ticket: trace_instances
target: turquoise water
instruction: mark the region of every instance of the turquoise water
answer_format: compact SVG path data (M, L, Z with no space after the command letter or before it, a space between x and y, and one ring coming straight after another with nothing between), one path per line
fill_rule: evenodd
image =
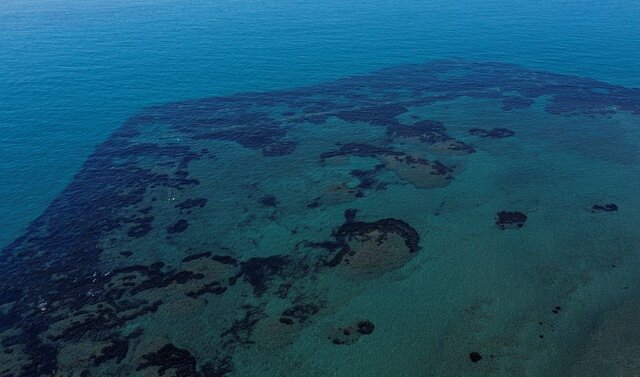
M29 1L8 1L0 5L0 159L1 196L0 376L156 376L196 377L249 376L636 376L640 374L639 267L640 100L640 37L640 4L633 2L542 1L382 2L273 2Z
M393 2L383 1L331 2L285 1L191 1L187 3L164 1L76 1L7 0L0 4L0 143L4 156L0 163L0 229L0 244L6 244L18 235L67 184L92 150L131 115L146 105L216 95L308 85L398 64L456 57L517 63L554 72L587 76L627 86L639 87L640 50L637 29L640 6L636 1L538 1L465 1Z

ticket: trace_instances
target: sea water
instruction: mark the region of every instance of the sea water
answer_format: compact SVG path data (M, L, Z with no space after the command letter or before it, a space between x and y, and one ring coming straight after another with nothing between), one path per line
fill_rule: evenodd
M7 2L1 6L2 50L2 220L4 252L0 307L3 376L69 375L286 376L425 376L502 375L555 376L637 374L637 301L638 225L639 91L638 4L624 1L610 3L493 1L484 3L292 2L128 2Z

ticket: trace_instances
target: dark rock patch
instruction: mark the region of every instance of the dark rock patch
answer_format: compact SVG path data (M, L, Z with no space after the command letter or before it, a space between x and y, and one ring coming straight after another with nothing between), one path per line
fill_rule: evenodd
M266 157L277 157L289 155L294 152L297 146L297 143L293 141L277 141L272 143L268 144L262 148L262 154Z
M241 263L241 269L237 277L244 276L245 280L252 286L255 295L260 296L266 292L269 288L269 284L275 276L280 276L284 274L291 261L290 257L278 255L264 258L255 257Z
M357 187L361 189L373 189L380 190L385 188L384 184L378 181L375 177L378 173L384 169L385 165L383 164L377 164L374 169L368 170L364 170L356 169L351 171L350 175L358 179L359 183Z
M109 360L115 359L116 363L119 363L125 358L129 348L129 344L128 340L124 339L115 339L111 341L111 344L106 346L101 350L100 354L94 357L94 365L98 366L99 365Z
M285 317L280 317L279 320L282 323L286 325L293 325L294 323L294 322L291 318Z
M229 265L237 266L238 262L236 258L230 256L224 255L215 255L211 257L213 260L222 264Z
M385 219L370 223L362 222L347 222L334 232L334 237L343 247L326 262L327 266L337 268L339 272L351 279L370 279L403 266L414 257L419 248L420 235L406 223L400 220L392 219Z
M409 252L413 253L419 250L420 235L408 224L400 220L389 218L370 223L364 222L349 222L344 224L336 231L334 235L339 242L343 244L343 249L332 258L329 262L329 266L336 266L341 263L343 258L354 252L348 245L349 240L354 239L367 239L370 234L376 234L376 242L384 242L386 234L395 233L404 238L404 242Z
M503 230L508 229L517 229L522 228L525 224L527 220L527 216L523 213L516 211L512 212L508 211L502 211L497 214L496 225L499 229Z
M275 143L286 135L286 130L278 125L278 123L264 114L253 114L254 119L250 116L238 114L232 118L226 118L232 122L239 122L233 127L207 132L202 132L192 136L197 139L210 139L234 141L246 148L253 149L260 149L267 148L267 154L269 149L269 145ZM209 121L204 121L201 125L206 126ZM279 148L276 145L275 149L276 153Z
M399 138L403 138L414 139L420 142L435 146L437 145L440 150L445 150L469 153L475 152L475 149L471 146L450 136L446 131L444 124L440 122L428 120L422 120L413 125L394 125L387 128L387 134L394 139Z
M253 344L251 337L257 323L266 316L262 309L258 307L250 305L243 305L244 315L242 318L235 320L231 326L220 335L224 342L225 346L233 347L239 345Z
M592 212L613 212L618 211L618 207L616 204L612 203L611 203L601 205L597 204L592 206Z
M320 308L319 306L312 304L299 304L294 306L283 311L281 315L281 323L283 318L292 320L293 319L297 320L301 324L305 324L311 317L319 312Z
M134 226L128 230L127 235L134 238L139 238L146 235L147 234L153 229L150 223L143 223Z
M276 296L283 299L287 297L292 286L292 284L290 283L283 283L281 284L280 284L276 292Z
M307 204L307 208L316 208L320 206L321 205L320 200L321 202L321 198L319 197L315 198L311 201L311 202Z
M144 361L138 365L137 370L139 371L151 367L158 367L158 375L163 376L168 371L172 369L176 377L199 377L201 376L196 367L196 359L188 350L179 348L170 343L169 343L154 352L143 355Z
M358 109L342 111L336 114L337 117L348 122L365 122L373 125L386 126L399 123L395 118L395 117L408 111L406 107L396 104L382 104L380 105L363 107Z
M515 135L514 131L504 128L494 128L490 130L483 129L477 128L473 128L469 130L469 134L483 138L500 139L510 137Z
M347 156L351 155L361 157L375 157L379 155L402 155L402 152L397 152L387 148L379 147L368 144L362 143L347 143L343 145L337 150L335 151L326 152L322 153L320 157L324 160L324 159L341 156Z
M508 96L503 98L503 110L508 111L515 109L524 109L529 107L535 102L532 99L523 97L513 96Z
M181 233L185 231L188 227L189 224L187 220L181 219L176 222L176 223L172 225L167 228L167 233L170 234Z
M501 100L506 110L528 106L532 101L540 100L548 113L569 116L577 114L601 118L620 111L640 115L640 91L587 78L529 70L512 64L451 60L420 64L404 65L311 87L264 93L253 93L156 105L143 110L130 118L92 153L69 185L28 228L23 235L4 248L0 262L0 297L12 296L18 286L20 297L9 299L0 319L0 328L9 330L13 335L2 334L4 349L12 349L16 368L9 371L17 377L48 376L56 374L88 376L93 370L63 370L56 360L69 342L91 339L101 341L116 339L129 320L157 309L162 301L150 302L128 296L133 290L195 280L213 284L194 273L175 271L166 266L157 268L143 266L126 274L136 277L115 283L101 269L103 256L112 252L108 241L119 239L120 234L136 237L151 236L152 222L144 217L152 212L145 203L147 199L158 202L164 190L185 190L200 182L189 177L188 164L206 154L202 140L229 140L254 150L281 151L288 124L309 122L319 124L333 116L383 127L400 127L398 115L414 107L461 98ZM139 142L160 128L165 128L185 142L167 144ZM52 339L48 338L52 325L70 314L75 324ZM211 377L225 375L227 363L216 361L211 368ZM357 239L348 237L340 242L357 254L362 252ZM272 114L285 109L300 115L295 119L274 119ZM405 158L397 163L403 173L424 167L416 163L406 164ZM378 248L377 237L367 232L367 247ZM386 151L370 154L377 158L401 152ZM291 276L286 267L282 272L271 277ZM184 374L198 375L194 368L187 367ZM365 148L356 150L354 155L368 155ZM346 267L348 254L338 266ZM105 362L100 366L106 368L115 363ZM397 233L387 234L387 238L397 238ZM188 145L191 140L201 140L195 145ZM130 218L122 218L123 214L135 214Z
M312 248L322 248L330 251L334 251L343 247L344 247L344 243L339 241L322 241L318 242L312 241L305 241L303 242L304 246Z
M182 210L191 209L196 207L203 208L207 203L207 199L205 198L195 198L191 199L188 199L182 202L174 207Z
M361 334L366 335L370 334L374 331L375 327L375 326L371 321L365 320L363 321L358 322L357 327L357 331Z
M225 356L224 358L218 359L214 362L208 362L203 365L201 369L202 377L224 377L230 375L234 370L234 366L230 356Z
M186 295L192 298L197 298L207 293L211 293L217 295L221 295L227 291L227 287L223 285L218 281L214 281L209 283L205 284L196 290L187 292Z
M348 326L331 329L328 339L335 345L350 345L356 343L362 336L372 334L376 326L369 320L362 320Z
M278 204L276 197L272 195L268 195L261 197L259 200L260 204L264 207L276 207Z
M471 362L476 363L483 359L479 352L472 352L469 354L469 358Z
M201 253L190 255L184 258L183 257L183 262L188 262L193 261L198 259L211 257L212 253L210 252L205 252Z
M344 215L345 221L348 223L354 222L355 221L358 210L359 209L354 208L350 208L345 210Z

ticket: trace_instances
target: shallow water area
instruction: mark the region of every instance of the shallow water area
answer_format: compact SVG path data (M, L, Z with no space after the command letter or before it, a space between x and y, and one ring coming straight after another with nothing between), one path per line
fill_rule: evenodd
M612 358L633 359L637 345L610 334L609 328L638 326L629 314L637 304L640 200L637 196L640 108L640 91L585 78L528 69L513 64L460 60L446 60L398 66L309 87L175 102L148 107L132 117L91 155L69 186L29 228L27 232L5 249L7 257L0 264L0 312L1 376L263 376L343 376L571 376L606 369ZM637 375L637 363L615 364L620 377ZM587 355L600 354L602 363Z

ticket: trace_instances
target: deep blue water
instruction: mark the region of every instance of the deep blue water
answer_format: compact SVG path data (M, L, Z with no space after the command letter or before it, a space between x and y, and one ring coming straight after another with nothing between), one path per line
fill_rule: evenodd
M311 84L402 63L413 63L452 57L509 62L559 73L575 74L640 88L640 33L636 32L640 21L640 3L632 0L596 1L495 1L322 1L157 1L5 0L0 6L0 148L3 157L0 161L0 244L5 244L18 235L69 182L89 153L129 116L148 104L239 92L285 88Z

